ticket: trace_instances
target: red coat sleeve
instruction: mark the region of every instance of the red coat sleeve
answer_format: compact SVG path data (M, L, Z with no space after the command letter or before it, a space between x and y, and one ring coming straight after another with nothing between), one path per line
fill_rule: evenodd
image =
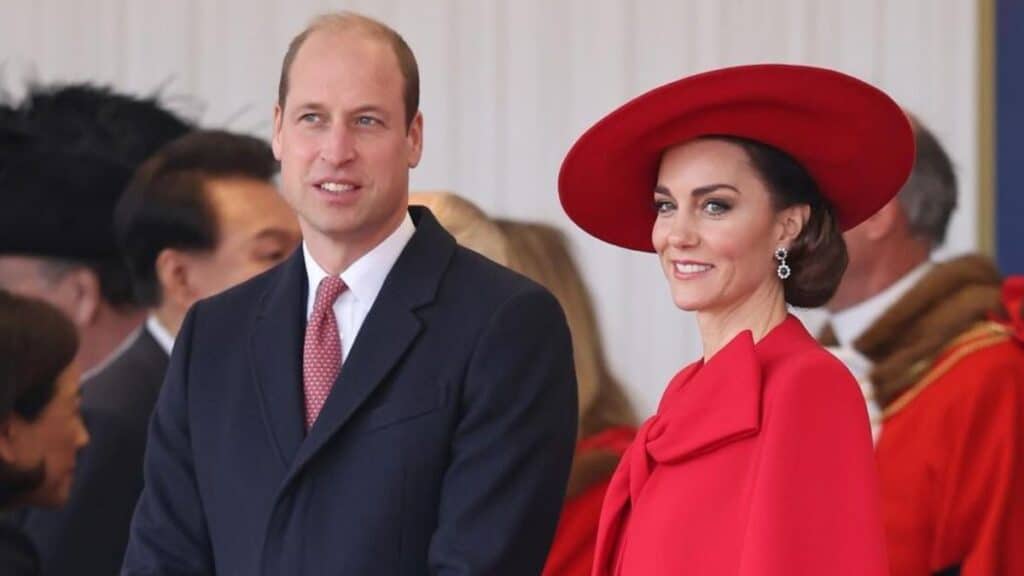
M996 358L992 361L965 360L945 377L957 379L955 408L940 435L946 437L945 443L949 452L939 505L935 548L931 553L931 565L946 566L962 558L961 573L965 576L987 576L997 574L1024 574L1024 468L1024 366L1017 352L1012 358Z
M745 534L739 574L743 576L773 576L809 574L872 576L888 574L883 534L877 476L866 409L857 384L847 370L823 352L801 356L799 361L781 370L766 384L762 425L763 447L754 465L758 467L750 491L751 507Z

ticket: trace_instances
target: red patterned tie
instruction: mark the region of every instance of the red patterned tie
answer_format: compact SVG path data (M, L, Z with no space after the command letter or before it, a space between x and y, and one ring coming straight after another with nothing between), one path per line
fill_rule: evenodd
M306 328L303 351L303 374L305 405L305 422L307 431L313 426L340 370L342 358L341 341L333 308L334 301L348 288L339 277L326 276L320 283L317 289L313 310Z

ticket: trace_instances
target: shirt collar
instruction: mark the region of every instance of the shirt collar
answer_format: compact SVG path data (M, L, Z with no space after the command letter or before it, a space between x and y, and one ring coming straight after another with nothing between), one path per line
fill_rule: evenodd
M394 264L415 232L415 227L410 216L407 212L405 217L395 231L371 250L351 264L340 276L354 297L361 302L371 302L375 299ZM303 254L308 278L309 296L307 303L307 316L311 312L315 297L316 290L321 280L329 274L315 261L309 250L307 243L303 241Z
M171 354L175 340L175 336L170 333L162 324L155 315L149 315L145 324L147 330L160 347L169 355Z
M932 261L926 261L915 268L884 290L862 302L832 315L831 320L833 331L839 344L843 346L850 347L879 318L893 305L909 291L933 266Z

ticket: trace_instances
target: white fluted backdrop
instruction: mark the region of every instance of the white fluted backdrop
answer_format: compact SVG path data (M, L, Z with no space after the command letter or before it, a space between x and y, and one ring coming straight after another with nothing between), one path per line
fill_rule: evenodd
M774 61L831 66L877 84L931 125L954 159L963 189L945 255L970 250L976 245L977 117L977 19L975 2L959 0L43 0L0 0L0 75L8 91L19 94L26 78L42 81L89 80L140 94L161 90L175 108L206 124L268 136L280 62L289 39L314 15L338 7L359 11L389 23L405 36L420 59L423 109L425 117L425 157L413 176L414 188L449 188L464 194L495 215L546 221L567 230L596 300L610 359L643 414L652 413L666 381L680 366L699 355L700 343L691 317L674 309L654 258L609 247L574 230L556 202L556 175L563 153L588 125L625 100L673 78L725 65Z

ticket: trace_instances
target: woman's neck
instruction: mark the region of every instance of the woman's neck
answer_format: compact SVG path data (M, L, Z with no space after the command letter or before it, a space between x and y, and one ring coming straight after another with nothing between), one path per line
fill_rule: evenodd
M754 342L758 342L774 328L783 322L788 315L781 284L775 283L768 283L745 299L719 309L697 311L697 321L702 340L704 362L708 361L739 334L747 330L751 330Z

